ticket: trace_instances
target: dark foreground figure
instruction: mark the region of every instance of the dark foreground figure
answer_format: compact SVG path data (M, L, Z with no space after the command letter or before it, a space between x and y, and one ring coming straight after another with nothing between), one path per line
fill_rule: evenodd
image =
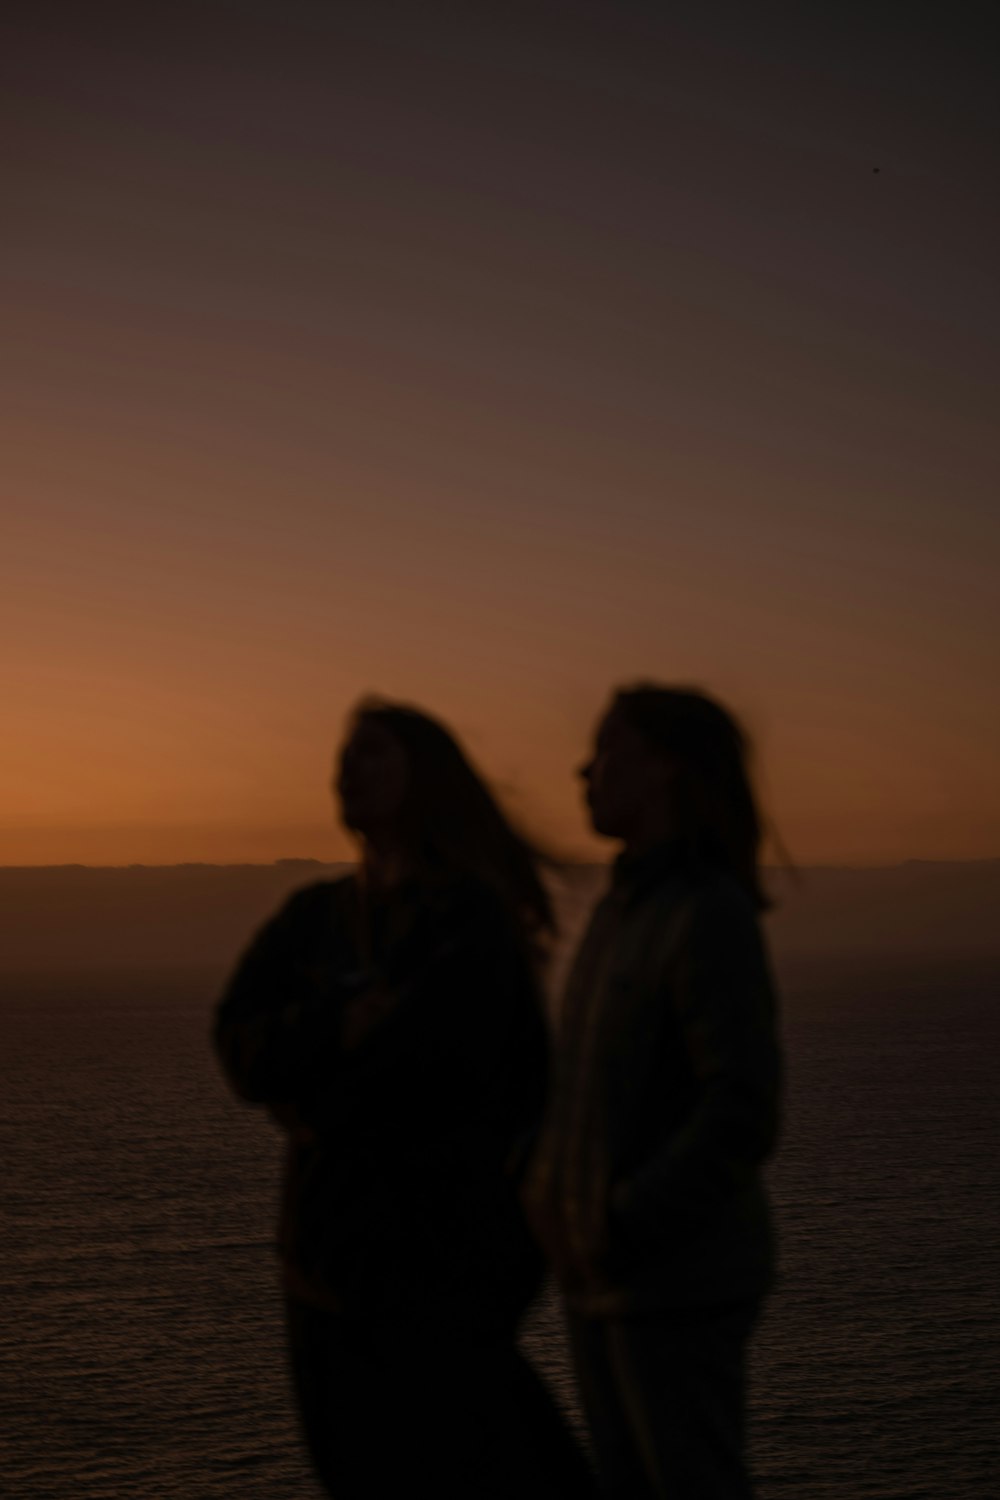
M608 893L596 909L568 980L554 1093L524 1191L531 1218L558 1272L568 1304L574 1359L605 1488L613 1496L673 1500L747 1500L753 1492L744 1457L745 1350L772 1272L771 1232L759 1168L775 1141L780 1074L773 991L758 922L758 818L747 774L742 734L726 712L699 693L642 687L619 694L599 728L594 756L583 769L594 830L624 842Z
M447 732L417 711L369 704L357 716L342 756L338 784L345 822L362 839L364 859L358 876L305 888L263 929L238 967L218 1010L214 1042L228 1077L242 1099L267 1106L289 1134L280 1232L292 1370L302 1426L317 1471L332 1496L570 1496L587 1492L589 1471L538 1380L515 1346L517 1323L540 1287L541 1263L519 1209L516 1166L544 1103L548 1046L532 963L532 943L551 916L529 849L513 832Z

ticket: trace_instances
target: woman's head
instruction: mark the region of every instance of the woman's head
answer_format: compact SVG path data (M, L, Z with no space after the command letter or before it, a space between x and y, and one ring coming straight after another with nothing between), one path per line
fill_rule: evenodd
M340 757L336 783L344 824L368 843L388 843L405 853L424 874L471 874L491 884L533 929L552 928L551 904L537 872L538 853L514 830L453 735L435 719L415 707L366 698L355 711Z
M386 712L366 711L362 708L355 715L340 754L335 783L344 825L367 840L396 842L402 840L405 812L411 789L410 760L403 739L394 730Z
M760 905L766 905L757 869L763 828L749 773L750 748L745 734L733 716L712 698L697 690L643 684L617 691L598 729L593 758L580 770L587 784L587 798L595 831L633 843L648 842L651 836L679 838L693 859L728 871L744 885Z

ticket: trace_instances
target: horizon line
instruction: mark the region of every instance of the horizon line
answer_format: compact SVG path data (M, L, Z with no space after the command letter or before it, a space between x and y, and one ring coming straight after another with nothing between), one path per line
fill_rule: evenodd
M105 864L93 864L77 861L25 864L0 864L0 872L55 871L84 870L92 872L142 870L157 871L207 869L271 869L303 866L327 869L356 867L359 860L330 860L309 856L287 856L271 860L222 861L212 860L190 860L156 863L139 861ZM902 859L801 861L793 865L763 863L761 869L794 878L796 871L830 869L871 870L899 869L916 866L990 865L1000 863L1000 853L992 855L961 857L910 856ZM586 859L568 859L558 862L572 868L601 868L613 862L615 855L609 855L608 860Z

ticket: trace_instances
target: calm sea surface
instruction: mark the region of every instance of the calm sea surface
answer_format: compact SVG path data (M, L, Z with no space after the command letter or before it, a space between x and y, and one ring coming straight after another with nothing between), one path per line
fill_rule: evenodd
M6 982L0 1003L4 1204L0 1282L0 1490L17 1500L153 1500L308 1500L316 1494L299 1449L287 1394L271 1235L279 1160L278 1139L263 1117L228 1097L206 1045L212 986L204 976L158 974ZM990 1500L1000 1494L999 1388L1000 1200L996 1186L1000 1139L1000 973L983 968L869 972L843 963L793 975L785 983L786 1035L791 1081L785 1144L771 1176L782 1235L783 1277L755 1346L752 1433L760 1495L918 1500ZM574 1399L554 1303L540 1306L525 1334L526 1344L566 1404Z

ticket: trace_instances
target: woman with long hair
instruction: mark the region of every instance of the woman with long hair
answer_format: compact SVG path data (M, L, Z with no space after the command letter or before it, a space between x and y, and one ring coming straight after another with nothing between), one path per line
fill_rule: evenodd
M247 1102L266 1106L289 1135L279 1238L293 1376L303 1431L317 1472L330 1493L342 1498L410 1493L554 1496L587 1488L587 1471L542 1388L515 1347L516 1324L540 1285L541 1261L520 1215L516 1167L543 1106L547 1075L547 1036L536 979L537 957L555 923L534 850L511 826L450 732L416 708L367 699L353 715L334 781L344 823L361 844L357 873L299 890L257 936L230 982L216 1014L214 1045L233 1088Z
M609 890L595 910L567 983L552 1097L523 1192L529 1215L566 1294L575 1364L602 1478L610 1494L678 1500L747 1500L752 1491L744 1455L745 1349L773 1272L772 1234L760 1169L776 1138L781 1074L773 989L758 919L767 903L758 870L762 825L750 776L747 738L730 712L700 691L643 684L617 692L599 725L592 754L581 769L592 828L622 845Z

